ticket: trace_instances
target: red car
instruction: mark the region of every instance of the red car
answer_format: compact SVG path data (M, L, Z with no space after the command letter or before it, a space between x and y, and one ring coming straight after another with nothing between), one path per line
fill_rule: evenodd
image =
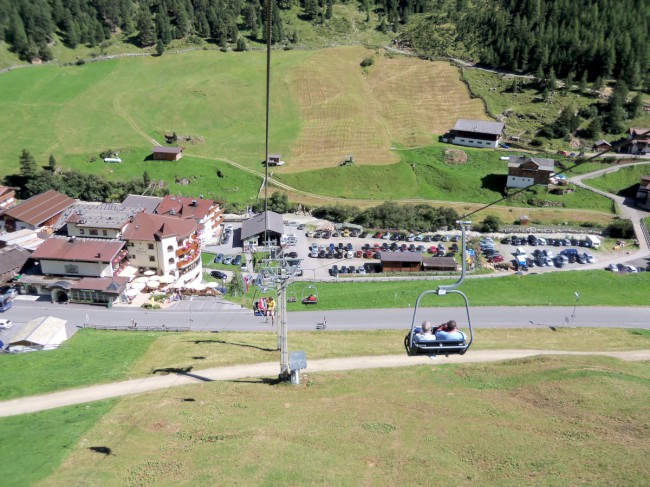
M503 256L501 255L495 255L489 259L489 262L494 263L502 262L505 260Z
M355 252L355 256L356 258L360 258L363 257L363 251L359 250Z
M374 252L370 250L366 252L364 256L369 259L373 258Z

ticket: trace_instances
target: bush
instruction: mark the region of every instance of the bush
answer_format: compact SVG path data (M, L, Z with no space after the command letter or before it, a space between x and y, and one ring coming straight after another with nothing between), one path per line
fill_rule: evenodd
M499 217L494 215L488 215L478 227L477 226L478 231L485 233L498 232L502 223Z
M373 65L375 61L374 55L363 59L360 64L362 68L363 67L368 67Z
M633 225L631 221L626 219L622 219L614 222L607 226L605 230L606 234L613 238L622 238L629 239L635 237Z
M536 138L531 140L530 145L535 147L539 147L543 146L543 141L539 139Z

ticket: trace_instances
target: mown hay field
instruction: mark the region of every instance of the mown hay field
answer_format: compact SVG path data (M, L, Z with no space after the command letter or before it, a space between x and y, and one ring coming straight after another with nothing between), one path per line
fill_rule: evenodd
M4 149L0 156L0 174L15 172L21 150L27 147L43 165L52 153L62 168L79 166L78 160L86 160L109 148L140 154L172 132L192 138L181 142L188 155L228 159L261 170L264 153L264 112L265 56L262 52L224 53L213 51L197 51L183 54L119 59L76 66L45 66L11 71L0 76L0 123L6 136ZM272 152L282 153L288 164L278 171L300 171L334 165L351 153L359 164L384 164L396 162L399 158L390 148L395 143L405 146L429 144L435 135L450 129L458 118L486 118L480 101L470 99L456 69L445 63L435 63L404 57L389 58L362 47L343 47L312 51L277 51L273 53L270 139ZM360 65L363 58L375 55L376 63L365 71ZM113 169L116 178L128 170L116 165ZM95 172L97 167L87 166L83 170Z

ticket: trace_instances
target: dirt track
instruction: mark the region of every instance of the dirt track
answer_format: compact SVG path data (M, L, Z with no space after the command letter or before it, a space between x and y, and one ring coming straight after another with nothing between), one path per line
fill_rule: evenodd
M188 373L152 377L105 384L16 399L0 402L0 417L5 417L19 415L88 402L203 382L231 380L253 377L275 377L279 372L279 364L274 362L207 369ZM526 350L491 350L489 351L472 351L463 356L435 357L430 358L426 356L411 357L404 355L373 356L318 360L308 361L306 373L393 367L401 367L413 365L439 365L449 363L473 363L515 359L537 355L596 355L612 357L630 361L650 360L650 350L644 350L625 352L585 352Z

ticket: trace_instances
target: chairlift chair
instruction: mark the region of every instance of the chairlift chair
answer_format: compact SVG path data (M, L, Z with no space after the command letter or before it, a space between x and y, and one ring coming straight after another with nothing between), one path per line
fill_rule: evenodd
M303 289L301 296L301 302L306 305L318 304L318 292L316 286L310 285Z
M297 295L295 291L290 291L287 296L287 302L292 303L298 302L297 301Z
M259 308L258 302L264 295L271 294L275 295L276 291L273 289L269 289L265 287L261 287L255 290L252 303L254 314L254 316L262 317L266 316L266 309L263 310ZM276 297L273 298L277 301Z
M408 355L426 354L431 355L443 355L456 354L463 355L471 346L473 339L473 331L470 313L469 303L467 297L463 292L456 289L464 280L466 267L465 261L466 247L465 222L459 222L462 230L462 269L460 278L456 283L449 285L442 285L434 290L425 290L417 298L412 319L411 328L404 339L404 345ZM462 340L439 340L421 341L417 340L416 336L421 330L418 318L418 312L421 301L426 295L433 294L440 296L444 296L452 293L459 294L464 298L469 335Z

